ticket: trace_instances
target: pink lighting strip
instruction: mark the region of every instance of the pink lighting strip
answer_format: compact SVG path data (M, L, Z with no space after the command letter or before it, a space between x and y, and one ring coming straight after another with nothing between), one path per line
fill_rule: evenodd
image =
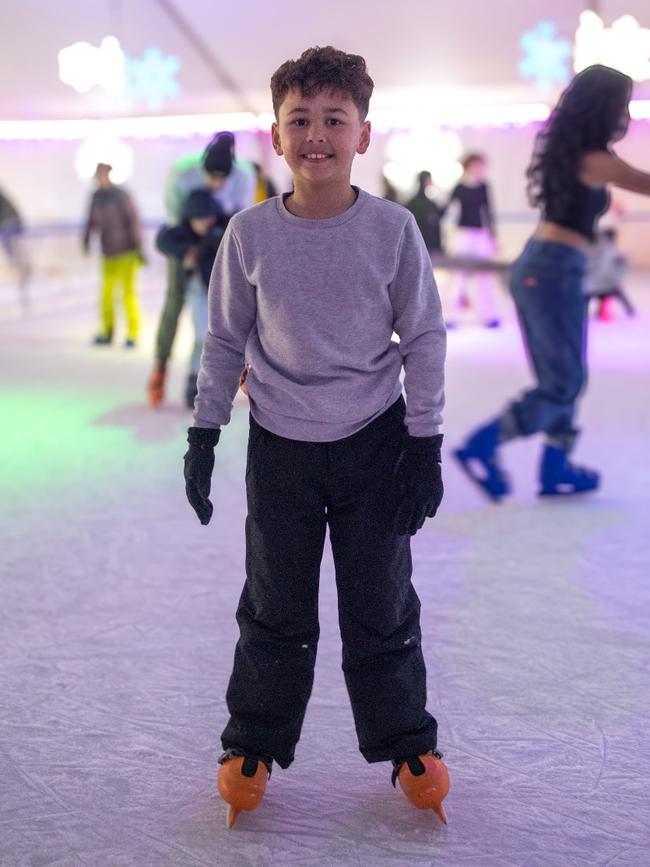
M0 121L0 141L41 140L76 141L94 137L110 137L140 139L155 139L163 136L182 138L195 135L208 136L221 129L237 131L268 131L273 118L271 114L233 113L109 118L105 119L15 120ZM374 112L370 118L377 133L422 126L424 120L443 128L524 126L545 121L549 114L549 107L542 103L507 105L449 106L431 111L427 116L415 111L404 113L381 110ZM633 100L630 105L631 117L636 120L650 120L650 100Z
M182 138L197 135L211 136L216 130L225 129L240 131L257 130L258 118L254 113L234 113L230 114L214 114L130 117L99 119L82 119L15 121L0 121L0 140L52 140L67 141L82 140L92 137L107 137L145 139L154 139L164 136Z

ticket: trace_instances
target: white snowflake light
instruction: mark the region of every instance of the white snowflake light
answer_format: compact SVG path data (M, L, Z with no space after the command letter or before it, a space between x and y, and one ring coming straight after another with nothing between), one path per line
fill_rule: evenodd
M108 35L101 41L99 48L87 42L78 42L59 51L58 58L60 79L80 93L86 93L94 86L98 86L111 94L120 94L124 88L125 78L125 58L117 38Z
M150 46L145 51L141 59L127 58L127 94L135 101L144 101L150 109L156 111L161 109L165 101L178 95L181 88L175 77L181 65L180 59L173 55L164 55L158 47Z
M540 22L533 28L524 33L520 41L520 47L524 55L519 64L519 70L522 76L535 82L540 89L547 90L555 86L564 84L570 78L569 62L571 47L569 40L559 38L556 24L548 19Z
M650 29L642 27L632 15L626 15L614 21L611 27L606 27L602 19L592 11L584 11L580 16L580 23L575 35L574 50L574 68L576 72L596 63L607 65L627 74L636 81L644 81L650 79Z

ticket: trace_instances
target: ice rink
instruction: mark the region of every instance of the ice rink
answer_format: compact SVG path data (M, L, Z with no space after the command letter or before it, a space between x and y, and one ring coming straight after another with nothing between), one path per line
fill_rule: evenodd
M591 382L583 404L578 460L603 470L604 489L591 498L539 502L534 493L539 440L516 442L503 452L517 489L510 501L496 507L481 498L446 455L467 430L530 381L512 314L498 332L468 326L450 333L447 380L445 502L414 541L415 581L422 603L430 708L439 721L439 744L452 775L446 828L430 813L417 812L391 784L387 765L366 765L359 755L342 674L332 564L325 556L321 595L322 630L315 685L295 763L287 772L275 768L263 805L228 831L214 781L236 630L234 614L243 579L244 467L248 410L242 397L216 451L213 523L202 528L184 499L182 457L189 414L180 406L189 338L185 325L175 360L168 406L153 412L143 400L162 285L150 274L143 295L148 327L140 349L91 348L96 285L82 282L65 292L35 286L32 316L15 315L6 286L0 311L2 486L0 618L0 864L4 867L318 867L644 867L650 864L650 466L650 276L635 275L631 294L641 309L637 318L591 323Z

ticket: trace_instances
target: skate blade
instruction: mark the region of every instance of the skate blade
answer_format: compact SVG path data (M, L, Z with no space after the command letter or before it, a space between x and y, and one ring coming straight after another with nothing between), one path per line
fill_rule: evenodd
M538 496L547 498L554 497L560 498L573 497L579 497L582 495L592 493L598 490L598 486L579 488L569 485L559 485L551 488L543 488L538 492Z
M241 810L229 805L227 814L226 825L228 829L232 828L235 824Z
M447 825L448 823L446 815L441 803L440 805L431 808L434 812L439 818L443 824Z

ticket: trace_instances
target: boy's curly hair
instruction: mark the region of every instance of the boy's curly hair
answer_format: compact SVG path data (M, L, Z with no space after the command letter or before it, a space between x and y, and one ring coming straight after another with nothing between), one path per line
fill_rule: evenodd
M271 85L273 108L277 119L280 106L289 91L294 88L300 91L305 97L309 97L323 90L330 90L341 93L349 97L357 107L361 121L365 120L374 86L374 82L368 74L364 58L358 55L348 54L331 46L306 49L297 60L288 60L279 67L272 76Z

